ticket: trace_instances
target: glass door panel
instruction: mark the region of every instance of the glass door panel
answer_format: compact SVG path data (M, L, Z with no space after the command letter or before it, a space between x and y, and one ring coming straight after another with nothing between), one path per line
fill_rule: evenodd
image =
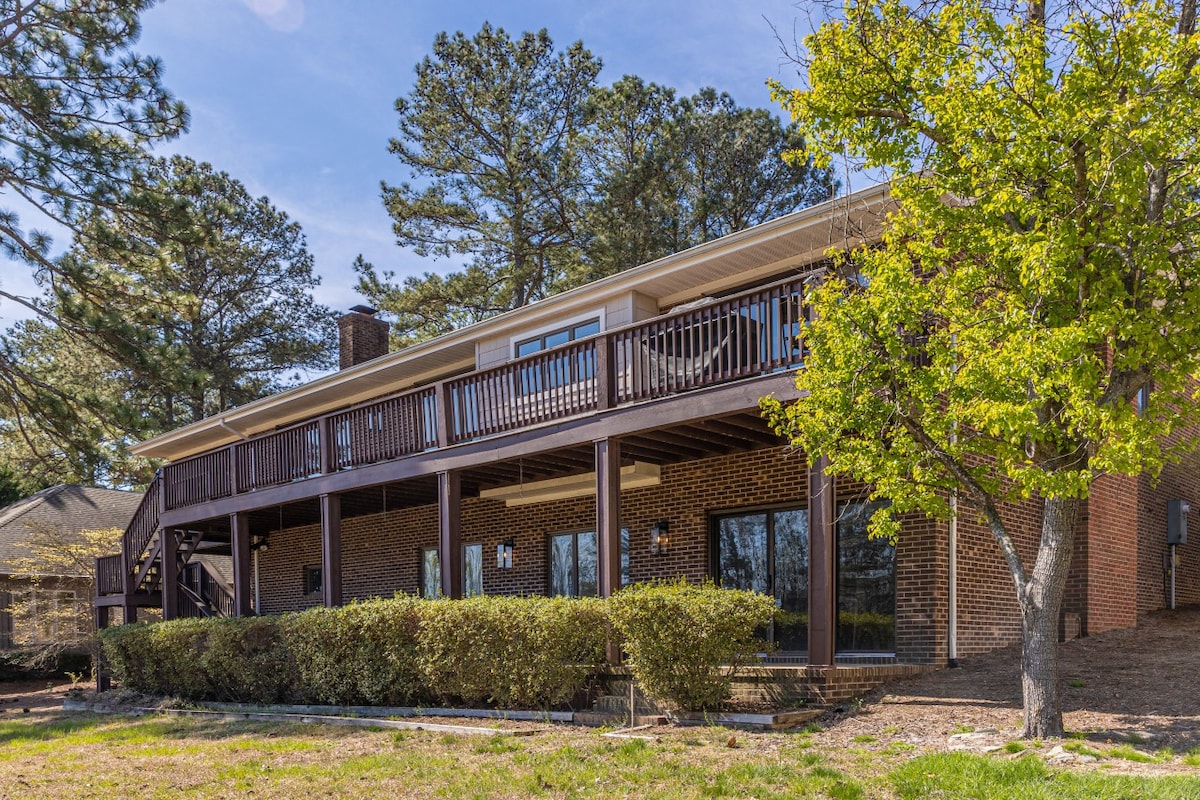
M761 513L723 518L718 521L717 541L718 561L717 581L721 587L751 590L765 594L770 594L767 513Z
M780 651L808 651L809 533L807 510L799 509L777 512L772 515L774 554L774 593L779 607L774 624L774 640Z

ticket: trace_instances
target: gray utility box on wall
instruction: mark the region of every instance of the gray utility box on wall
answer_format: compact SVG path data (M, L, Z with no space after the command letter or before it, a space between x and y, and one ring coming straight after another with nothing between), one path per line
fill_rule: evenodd
M1187 543L1187 517L1190 510L1189 504L1183 500L1169 500L1167 506L1167 545L1183 545Z

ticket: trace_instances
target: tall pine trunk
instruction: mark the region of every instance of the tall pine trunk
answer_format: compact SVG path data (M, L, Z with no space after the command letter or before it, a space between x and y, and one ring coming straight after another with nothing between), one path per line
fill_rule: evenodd
M1022 683L1024 707L1023 736L1027 738L1055 738L1063 735L1058 663L1058 642L1060 611L1071 558L1075 523L1082 500L1074 498L1056 498L1044 500L1042 537L1034 568L1026 585L1018 591L1023 621Z

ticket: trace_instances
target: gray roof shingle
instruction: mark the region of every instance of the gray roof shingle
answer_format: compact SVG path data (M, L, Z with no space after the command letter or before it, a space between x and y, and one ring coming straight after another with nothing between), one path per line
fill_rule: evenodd
M87 529L126 528L142 498L142 493L65 484L48 488L0 509L0 574L9 574L8 561L28 556L28 541L33 531L48 526L72 533Z

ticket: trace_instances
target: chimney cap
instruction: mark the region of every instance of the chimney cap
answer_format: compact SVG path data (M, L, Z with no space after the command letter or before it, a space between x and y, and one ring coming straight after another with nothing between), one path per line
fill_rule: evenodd
M362 304L351 306L350 311L360 313L368 316L372 316L378 312L378 309Z

